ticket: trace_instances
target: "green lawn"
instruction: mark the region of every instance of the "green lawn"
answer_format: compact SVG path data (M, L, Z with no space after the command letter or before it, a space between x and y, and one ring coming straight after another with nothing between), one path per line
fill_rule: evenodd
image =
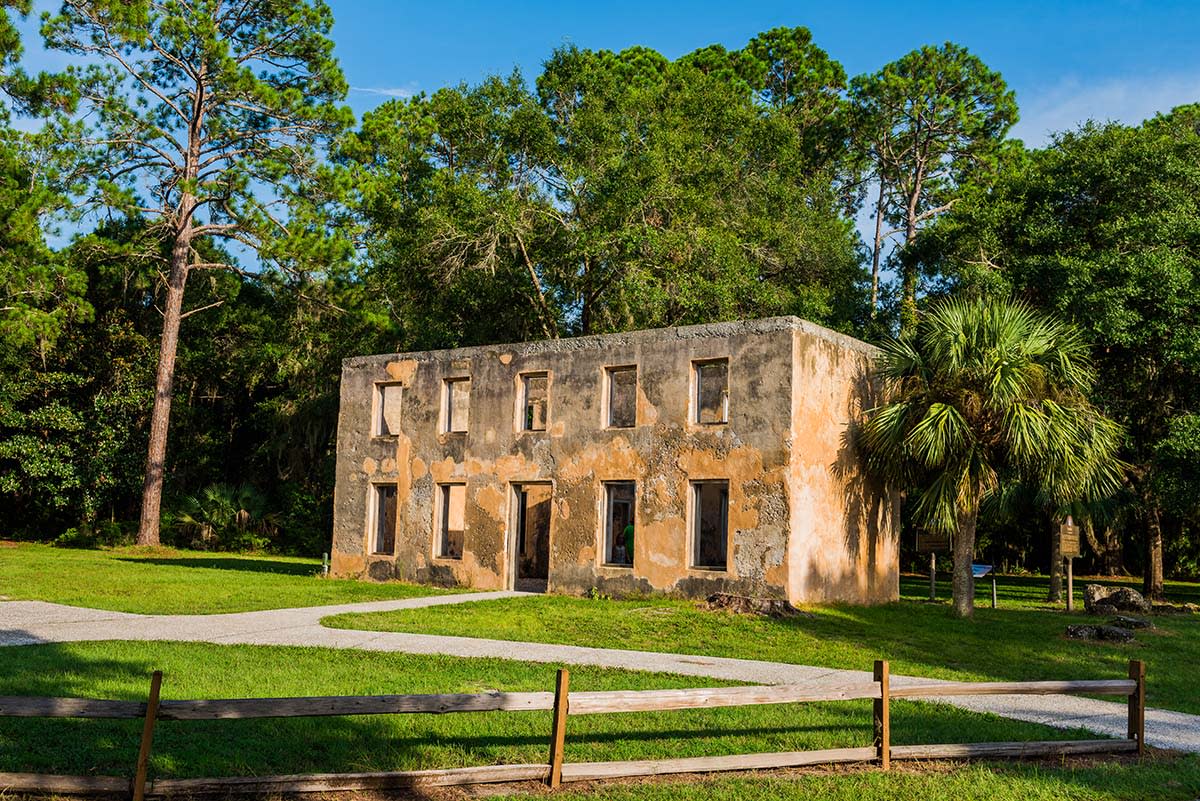
M1044 603L1044 579L1001 577L1000 609L978 608L974 621L954 620L945 604L919 600L928 589L924 580L913 576L902 583L904 601L879 607L829 606L808 609L815 616L778 620L702 610L697 602L657 598L615 601L561 596L540 596L400 612L342 615L325 619L325 625L354 629L430 633L758 659L838 668L867 669L877 657L889 659L893 673L966 680L1024 680L1125 677L1129 658L1147 661L1149 704L1200 714L1200 699L1194 680L1195 665L1200 664L1200 615L1156 616L1157 631L1138 632L1138 644L1122 645L1066 640L1065 625L1090 619L1080 613L1069 615ZM1195 597L1200 587L1173 583L1169 591L1178 601ZM980 602L990 594L990 586L980 585Z
M152 669L164 671L162 694L167 699L269 696L546 690L552 688L555 666L505 661L298 648L169 643L107 642L0 647L0 695L84 696L126 699L144 699ZM412 769L546 761L551 713L531 712L209 721L162 721L155 732L152 775L176 777ZM565 754L568 761L636 759L865 745L870 743L870 701L571 717ZM130 775L135 758L141 721L0 719L0 771ZM1092 735L1055 730L944 706L895 701L893 708L893 743L1066 738ZM572 667L573 690L665 688L719 684L709 679Z
M1021 763L984 763L954 766L943 770L912 771L898 765L892 772L862 771L832 775L825 772L763 777L725 776L704 781L695 780L599 786L580 792L569 786L554 798L558 801L690 801L699 798L721 801L752 798L756 801L893 801L897 799L920 799L924 801L1190 801L1200 795L1200 759L1191 757L1183 759L1168 759L1137 765L1108 762L1078 766ZM507 798L511 801L546 798L542 793Z
M27 543L0 545L0 600L38 600L124 612L174 614L207 614L404 598L445 592L434 588L393 582L383 583L319 578L320 560L305 558L211 553L164 549L127 548L86 550Z

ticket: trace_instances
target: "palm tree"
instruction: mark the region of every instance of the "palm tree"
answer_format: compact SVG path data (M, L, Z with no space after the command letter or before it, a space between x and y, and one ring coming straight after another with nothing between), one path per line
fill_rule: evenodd
M860 438L870 469L894 487L907 492L914 503L913 518L921 526L953 535L953 610L964 618L973 614L971 563L974 555L976 524L982 503L1017 483L1025 484L1047 508L1066 508L1082 498L1102 497L1119 489L1124 467L1115 456L1122 434L1120 427L1100 413L1086 397L1095 379L1085 345L1073 327L1038 313L1023 303L984 298L955 298L937 303L910 333L885 344L877 366L885 384L885 402L869 412Z

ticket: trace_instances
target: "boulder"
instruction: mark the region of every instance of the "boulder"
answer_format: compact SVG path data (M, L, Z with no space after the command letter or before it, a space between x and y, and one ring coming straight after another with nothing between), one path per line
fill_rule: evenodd
M1155 628L1152 622L1145 618L1119 615L1109 620L1108 625L1130 630L1141 629L1153 629Z
M1134 640L1133 632L1127 629L1115 626L1106 625L1072 624L1066 627L1066 636L1073 639L1098 640L1129 643Z
M755 598L727 593L716 593L706 598L706 607L711 610L724 610L744 614L756 614L776 618L807 617L815 617L810 613L802 612L785 599Z
M1087 584L1084 592L1085 608L1089 614L1104 615L1111 615L1118 612L1129 612L1141 614L1147 614L1152 611L1150 603L1138 592L1128 587L1111 587L1094 584Z

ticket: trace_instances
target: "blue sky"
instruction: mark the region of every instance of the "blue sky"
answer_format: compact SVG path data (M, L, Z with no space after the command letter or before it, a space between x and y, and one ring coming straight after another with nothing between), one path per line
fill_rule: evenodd
M707 2L677 3L633 2L389 2L385 0L333 0L337 52L352 87L350 102L359 113L394 95L426 91L518 67L531 79L554 47L570 42L585 48L619 49L636 44L651 46L671 58L714 42L736 49L758 32L777 26L808 26L817 42L852 75L873 70L923 44L950 40L966 46L1004 76L1017 93L1023 119L1014 133L1030 144L1042 144L1048 131L1071 127L1088 118L1134 122L1181 103L1200 100L1200 2L953 2Z
M650 46L673 58L713 42L737 49L756 33L777 26L808 26L817 42L852 75L872 71L922 44L952 41L966 46L1001 73L1016 92L1023 118L1013 133L1032 145L1045 143L1047 132L1072 127L1087 119L1136 122L1182 103L1200 101L1200 0L1109 0L1105 2L978 2L974 0L860 2L658 2L627 0L612 2L395 2L391 0L329 0L334 11L336 52L353 88L348 100L359 114L393 96L404 96L519 68L532 80L553 48L570 42L585 48L621 49L636 44ZM28 66L56 68L65 64L64 56L40 51L36 15L23 25ZM36 0L36 11L55 8L54 0Z

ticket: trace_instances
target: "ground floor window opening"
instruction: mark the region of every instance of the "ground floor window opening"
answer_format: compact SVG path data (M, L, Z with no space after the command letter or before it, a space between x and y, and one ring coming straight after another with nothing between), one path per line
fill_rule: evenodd
M632 566L634 557L636 483L632 482L609 482L604 485L604 564L611 566Z
M395 541L397 506L397 493L395 485L376 484L371 486L371 512L370 517L371 553L393 555L395 550Z
M728 570L728 510L729 490L728 481L698 481L691 484L692 506L692 566L696 568L722 570Z

